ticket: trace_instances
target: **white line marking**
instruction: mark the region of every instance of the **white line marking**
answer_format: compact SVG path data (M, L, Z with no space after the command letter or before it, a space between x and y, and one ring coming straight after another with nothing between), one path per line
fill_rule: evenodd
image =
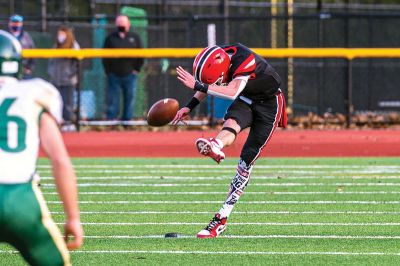
M241 201L240 204L300 204L370 204L374 205L381 204L400 204L400 201ZM221 201L79 201L80 204L217 204L221 203ZM48 204L61 204L61 201L47 201Z
M225 187L229 184L222 183L220 184L200 183L139 183L79 183L78 186L81 187L218 187L222 186ZM281 183L277 183L269 182L259 183L255 182L250 184L252 186L260 186L283 187L310 186L365 186L371 187L376 186L382 186L399 187L400 183L349 183L311 183L301 182ZM47 188L52 188L56 186L53 184L41 184L42 187Z
M327 223L319 222L293 222L289 223L275 222L233 222L228 224L231 226L241 226L245 225L264 226L399 226L400 223L343 223L325 222ZM163 225L176 225L181 226L185 225L189 226L196 225L204 225L204 223L194 222L82 222L82 225L105 226L137 226L158 225L156 226ZM56 224L62 225L65 223L57 223Z
M123 235L115 236L89 236L85 235L85 239L156 239L165 238L165 236L163 235L156 235L138 236ZM181 235L183 236L179 236L179 238L196 238L196 236L185 236Z
M78 182L85 180L85 181L104 180L168 180L207 180L231 180L233 177L233 175L223 176L219 175L218 177L206 176L167 176L163 175L153 176L80 176L78 172ZM329 176L325 175L321 176L276 176L262 176L252 175L250 180L283 180L322 179L349 179L353 180L358 179L388 180L392 180L400 179L400 176L336 176ZM43 180L53 180L54 178L50 176L44 176L40 178Z
M203 184L175 184L167 183L163 184L159 183L151 183L147 184L139 183L80 183L76 186L81 187L197 187L218 186L227 186L227 184L211 184L207 183ZM41 184L42 187L47 188L53 188L56 186L53 184Z
M324 170L320 169L308 170L294 170L288 169L284 170L268 169L264 169L264 171L261 169L256 169L255 173L259 174L263 173L286 174L300 174L315 175L319 175L327 173L332 174L383 174L388 173L397 174L400 169L390 169L360 170L336 170L330 169ZM120 169L112 170L106 169L102 170L86 169L84 170L80 169L76 171L79 173L99 173L103 174L118 173L130 173L134 174L141 173L153 174L166 173L199 173L199 169L188 170L190 169L173 169L169 170L161 169L156 169L152 170L148 169L134 169L126 170ZM201 172L204 173L216 173L220 174L225 173L235 173L235 168L233 165L230 169L202 169ZM50 169L48 170L40 170L41 173L49 173Z
M72 251L72 253L133 253L156 254L188 254L211 255L332 255L339 256L337 255L346 256L400 256L400 253L371 252L305 252L286 252L264 251L210 251L187 251L165 250L156 250L152 251L146 250L121 250L115 251L111 250L107 251L103 250L94 250L90 251Z
M357 239L400 239L400 236L362 236L340 235L223 235L218 238L241 239ZM122 235L100 236L87 236L86 234L85 238L88 239L154 239L165 238L165 235L148 235L142 236ZM196 235L179 235L178 233L178 238L196 238Z
M282 215L305 215L303 214L310 215L320 214L325 215L335 215L339 214L354 215L399 215L400 213L395 211L391 212L377 211L235 211L235 214L259 214ZM81 211L80 214L83 215L96 215L101 214L105 215L110 214L135 215L146 215L151 214L156 215L160 214L165 215L172 214L170 215L181 214L202 214L206 215L215 214L215 212L199 211ZM55 211L51 214L58 215L64 215L64 212L59 211Z
M187 254L210 255L271 255L275 256L280 255L286 256L287 255L302 255L300 256L309 255L323 255L346 256L400 256L400 253L386 252L334 252L336 251L328 252L313 252L309 251L289 252L263 251L197 251L188 251L166 250L102 250L77 250L69 252L73 253L86 254L90 253L93 254L160 254L173 255L180 254L184 255ZM18 251L10 250L11 251L4 250L0 250L0 253L5 253L12 254L19 253Z
M225 165L207 164L203 165L197 164L196 165L192 164L188 165L180 164L175 165L173 164L164 165L166 164L153 164L139 165L134 163L130 164L122 164L120 165L116 164L112 165L108 164L98 164L88 165L78 164L74 165L74 168L102 168L111 169L115 168L117 169L122 168L141 169L139 168L152 169L156 168L193 169L208 169L213 168L217 169L226 168L231 168L236 166L236 163ZM386 169L400 169L399 165L340 165L334 165L330 164L326 165L321 164L319 165L258 165L257 163L256 168L263 169L286 169L290 168L301 169L313 169L330 168L335 169L339 168L344 169L377 169L381 168ZM49 165L39 165L36 167L45 169L52 167Z
M383 194L381 195L396 194L400 194L400 191L348 191L326 192L317 191L297 192L282 192L266 191L264 192L246 192L246 195L307 195L376 195ZM102 192L79 192L79 195L226 195L226 192L216 192L218 191L210 192L188 191L189 192L176 191L154 192L124 192L112 191L108 192L104 191ZM49 195L58 195L58 192L45 192L42 194Z

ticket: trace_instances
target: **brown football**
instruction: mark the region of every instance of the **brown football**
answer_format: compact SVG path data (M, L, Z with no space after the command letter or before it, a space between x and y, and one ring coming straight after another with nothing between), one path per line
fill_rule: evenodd
M172 121L176 114L179 108L179 104L177 100L170 98L166 98L161 100L160 100L153 104L148 112L147 117L147 121L150 126L158 127L166 125Z

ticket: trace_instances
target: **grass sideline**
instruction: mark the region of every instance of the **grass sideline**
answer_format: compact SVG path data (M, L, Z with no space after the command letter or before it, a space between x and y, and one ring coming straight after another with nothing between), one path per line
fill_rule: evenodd
M183 158L153 159L104 158L100 159L73 159L78 178L82 216L86 237L84 247L71 254L73 265L184 265L232 264L237 265L280 265L284 264L303 265L318 264L338 265L347 264L394 265L400 263L400 158L289 158L259 159L254 169L250 183L231 216L224 236L218 239L195 239L195 234L205 226L224 200L230 181L235 173L236 159L227 160L221 165L216 165L206 158L192 159ZM57 197L47 159L39 159L38 171L42 177L41 187L54 220L61 226L63 219L62 208ZM10 246L0 243L0 265L25 265L19 254ZM169 232L177 232L183 237L165 239L163 235Z

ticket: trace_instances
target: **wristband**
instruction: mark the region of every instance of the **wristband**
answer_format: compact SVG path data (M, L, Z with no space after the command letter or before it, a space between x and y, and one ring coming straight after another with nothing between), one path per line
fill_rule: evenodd
M190 109L191 112L200 102L196 97L192 97L192 98L186 106L186 107Z
M204 92L202 93L207 93L208 91L208 89L209 85L203 83L198 81L195 81L194 90L197 91Z

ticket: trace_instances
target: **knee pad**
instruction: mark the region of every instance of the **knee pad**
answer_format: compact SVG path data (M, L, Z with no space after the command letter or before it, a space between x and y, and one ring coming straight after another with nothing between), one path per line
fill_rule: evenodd
M230 127L223 127L221 130L221 131L224 130L228 131L234 134L234 135L236 139L237 134L236 130Z

